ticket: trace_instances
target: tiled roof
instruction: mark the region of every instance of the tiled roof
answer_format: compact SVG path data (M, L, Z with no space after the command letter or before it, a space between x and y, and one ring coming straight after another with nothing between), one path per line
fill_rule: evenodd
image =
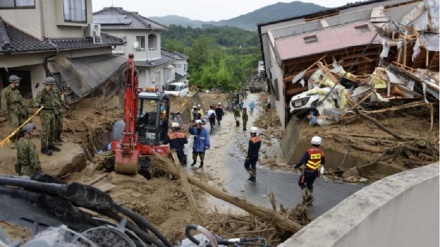
M48 39L40 40L24 32L4 21L0 17L0 53L10 53L33 52L37 52L53 50L67 50L114 46L115 45L123 45L124 41L121 39L105 33L101 33L102 43L94 44L92 37L68 38Z
M47 41L42 41L30 35L23 32L4 21L0 17L0 53L15 53L22 52L37 51L54 50L57 48L52 44Z
M186 59L185 55L175 52L170 51L163 49L161 49L161 58L154 60L139 61L135 61L135 65L137 66L146 67L153 67L165 64L170 63L176 60L179 60Z
M125 20L132 20L127 24L109 24L101 23L101 30L110 29L126 29L149 30L166 30L167 27L154 21L140 15L136 12L132 12L124 10L119 7L108 7L94 13L93 12L93 16L101 15L104 16L110 16L112 15L120 17L122 15L126 15Z
M102 43L95 42L97 43L95 45L93 42L93 38L91 37L74 38L58 39L50 39L50 41L54 44L60 49L79 49L92 48L105 46L109 46L120 45L124 44L123 40L114 36L104 33L101 32L101 35Z

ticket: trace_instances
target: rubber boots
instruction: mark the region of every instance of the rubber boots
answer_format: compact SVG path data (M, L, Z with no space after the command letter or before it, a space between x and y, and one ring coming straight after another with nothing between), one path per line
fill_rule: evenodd
M53 155L52 154L52 152L47 148L43 148L45 147L41 148L41 153L45 154L49 156Z
M49 145L48 148L49 150L58 152L62 150L60 149L54 145Z
M201 162L199 168L203 168L203 162Z

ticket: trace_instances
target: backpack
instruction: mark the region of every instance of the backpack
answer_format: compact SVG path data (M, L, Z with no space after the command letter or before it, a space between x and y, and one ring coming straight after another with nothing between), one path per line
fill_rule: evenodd
M215 120L215 116L216 116L214 112L210 114L212 115L209 116L209 119L214 120Z

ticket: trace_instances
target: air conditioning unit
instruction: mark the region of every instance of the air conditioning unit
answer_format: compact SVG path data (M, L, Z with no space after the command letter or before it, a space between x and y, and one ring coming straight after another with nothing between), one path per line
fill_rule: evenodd
M92 37L101 36L101 24L97 24L91 23L93 24L88 24L86 35L88 37Z

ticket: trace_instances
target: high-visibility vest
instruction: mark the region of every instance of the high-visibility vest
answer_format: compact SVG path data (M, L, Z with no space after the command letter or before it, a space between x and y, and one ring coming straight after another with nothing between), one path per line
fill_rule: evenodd
M322 150L318 148L311 148L307 150L307 151L309 155L309 159L306 164L307 169L316 170L320 167L321 163L322 157L324 157L324 154Z

